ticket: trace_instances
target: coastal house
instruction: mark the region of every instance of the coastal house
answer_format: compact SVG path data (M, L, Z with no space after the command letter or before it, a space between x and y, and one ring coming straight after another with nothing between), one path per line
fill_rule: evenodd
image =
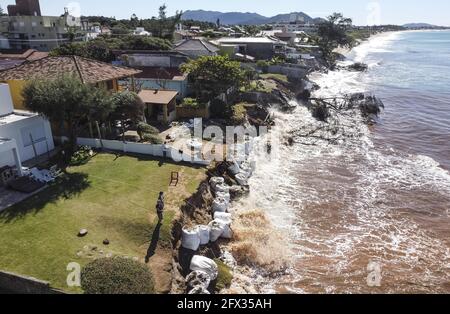
M186 39L176 44L173 50L184 54L193 59L196 59L203 56L217 56L220 49L212 44L201 38L189 38L191 39Z
M259 60L265 60L273 58L276 54L284 54L287 46L287 43L280 40L266 37L243 37L239 38L221 38L211 42L221 48L224 52L229 54L230 50L230 47L233 47L232 52L253 57Z
M92 84L106 89L112 91L118 91L119 87L118 82L119 79L131 78L135 75L140 73L140 70L129 68L116 66L98 61L77 56L59 56L57 57L48 57L35 61L24 63L16 67L2 71L0 71L0 82L8 83L11 93L14 106L15 109L24 109L22 93L24 87L30 80L37 79L57 79L65 75L71 75L79 79L86 84Z
M145 105L145 114L147 121L157 122L164 124L168 124L176 119L176 103L178 92L169 90L149 89L151 90L143 90L138 94L141 99Z
M0 168L7 166L15 166L20 170L21 163L48 153L54 149L54 145L50 123L45 118L38 114L25 111L14 110L11 95L7 84L0 84Z
M154 89L173 90L177 91L179 100L187 96L188 92L188 79L186 75L180 71L180 65L188 61L188 57L181 53L174 51L147 51L125 50L117 50L113 52L119 61L114 62L114 64L125 65L143 71L135 76L136 85L143 89ZM127 82L119 81L120 84L125 84Z

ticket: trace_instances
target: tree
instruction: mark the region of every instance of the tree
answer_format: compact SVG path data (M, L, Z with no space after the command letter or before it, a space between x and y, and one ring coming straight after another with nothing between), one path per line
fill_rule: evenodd
M232 61L226 56L205 56L196 60L192 60L181 66L182 72L189 74L189 79L199 99L208 101L226 91L231 87L240 88L245 84L245 72L240 68L240 62Z
M164 3L163 5L159 7L159 11L158 18L159 22L158 37L162 38L163 36L164 27L167 19L166 12L167 7Z
M107 38L100 36L95 39L88 42L76 43L68 43L60 46L54 49L50 52L50 56L75 55L93 59L109 63L114 60L115 57L112 50L117 49L144 50L170 50L172 46L171 42L167 40L145 36L126 35L119 38Z
M27 108L32 111L43 115L53 122L60 123L64 123L67 127L67 133L69 138L70 148L70 155L76 150L78 137L80 126L86 123L90 120L107 114L113 110L106 91L87 84L83 84L79 79L72 76L64 76L55 80L36 80L32 81L26 85L23 91L24 103Z
M330 65L334 64L335 60L333 51L339 47L346 47L350 48L354 46L354 40L347 32L352 24L352 20L344 17L341 13L335 13L328 17L326 21L320 24L318 30L318 45L320 46L326 60Z
M144 112L144 104L137 94L129 91L125 91L112 95L111 100L114 110L111 115L111 118L116 121L120 121L120 125L122 130L122 135L123 141L125 138L125 133L132 124L136 124L143 120Z
M130 19L130 23L133 28L139 27L140 23L139 19L136 14L132 14L131 18Z

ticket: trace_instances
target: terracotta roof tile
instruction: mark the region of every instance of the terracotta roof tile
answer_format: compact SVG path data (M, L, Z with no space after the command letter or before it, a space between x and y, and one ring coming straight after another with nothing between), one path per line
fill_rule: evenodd
M64 75L72 74L80 78L83 83L94 83L136 75L142 71L129 68L116 66L102 62L77 56L59 56L57 57L48 57L38 60L24 63L14 68L5 70L0 72L0 80L26 80L43 78L48 79L56 79Z
M155 104L159 104L166 105L170 103L178 94L178 92L177 91L167 90L142 90L138 95L144 103Z

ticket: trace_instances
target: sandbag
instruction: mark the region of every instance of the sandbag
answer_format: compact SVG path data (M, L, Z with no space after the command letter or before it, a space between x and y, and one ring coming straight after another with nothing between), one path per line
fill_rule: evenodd
M226 239L232 239L233 237L233 233L231 227L231 225L229 224L224 224L224 228L223 232L221 236L221 238ZM221 221L220 219L219 221Z
M224 222L226 224L230 225L232 222L232 214L228 213L219 212L215 212L214 215L214 220L218 220Z
M221 237L223 233L225 228L225 224L222 222L214 220L208 225L210 229L210 240L211 242L215 242Z
M212 207L212 211L213 213L218 212L225 212L228 210L229 204L225 199L220 198L216 198L213 202Z
M199 248L200 244L199 227L192 228L194 229L183 228L182 233L182 247L190 250L197 251Z
M222 185L226 182L225 181L223 177L212 177L210 180L210 184L214 191L215 189L216 191L216 186L218 185Z
M191 290L197 287L202 287L206 289L209 287L211 280L210 276L205 272L201 271L193 271L193 272L189 274L186 278L186 284L189 290Z
M208 290L203 287L199 286L198 286L190 290L188 294L193 295L207 295L211 294Z
M200 245L205 245L209 243L210 241L210 230L209 226L201 225L203 226L199 226L199 233L200 241Z
M247 182L248 176L247 178L246 174L240 173L239 174L235 176L235 178L239 185L244 186L248 185L248 180Z
M229 193L229 191L230 187L224 183L225 184L219 184L215 186L214 191L217 193Z
M216 263L212 260L206 257L205 257L197 255L192 258L190 266L190 270L193 271L200 271L204 272L209 275L212 281L216 279L217 279L218 273L218 267Z
M229 192L228 193L222 192L219 192L215 193L215 194L217 198L221 198L225 200L226 200L229 204L231 200L231 196Z
M229 168L228 166L228 169L232 175L235 175L239 173L240 172L240 168L239 164L235 161L234 160L232 164Z
M240 173L245 173L249 178L252 174L252 170L253 171L250 165L246 163L245 163L241 165L241 169Z

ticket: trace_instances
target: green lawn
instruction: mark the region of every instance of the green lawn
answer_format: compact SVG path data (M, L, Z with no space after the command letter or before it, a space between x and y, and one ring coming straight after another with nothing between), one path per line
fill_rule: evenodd
M165 191L168 210L161 230L159 245L169 245L171 229L171 222L177 208L189 194L194 193L205 174L205 169L166 163L141 157L122 156L118 157L111 154L99 154L85 165L68 169L68 174L58 183L48 188L39 194L5 211L0 213L0 269L30 276L50 282L54 287L80 293L81 289L69 289L66 284L67 264L71 262L77 262L83 265L97 257L108 254L136 257L143 261L149 247L156 224L155 204L159 191ZM181 173L181 182L177 188L168 187L172 170ZM77 237L78 231L84 228L88 229L89 233L84 239ZM102 243L107 238L111 244L105 247Z

